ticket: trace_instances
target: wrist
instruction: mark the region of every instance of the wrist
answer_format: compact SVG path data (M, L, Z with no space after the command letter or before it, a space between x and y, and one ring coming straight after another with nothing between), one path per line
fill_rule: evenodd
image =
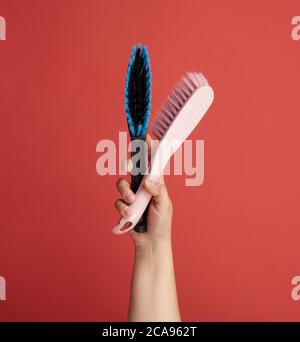
M140 244L135 244L135 252L136 258L145 260L150 261L160 260L164 259L164 256L172 253L172 248L171 239L169 238L167 239L160 240L154 241L146 241Z
M167 238L151 239L152 240L146 239L142 241L134 241L135 250L142 253L153 252L154 252L166 249L171 247L171 237L165 237Z

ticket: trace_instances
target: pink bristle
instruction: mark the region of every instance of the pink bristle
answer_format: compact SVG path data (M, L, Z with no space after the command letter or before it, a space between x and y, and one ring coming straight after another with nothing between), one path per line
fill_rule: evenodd
M207 81L202 74L188 72L178 83L169 96L166 103L162 109L158 114L156 118L152 124L152 132L157 138L161 140L177 115L188 100L198 88L208 85Z

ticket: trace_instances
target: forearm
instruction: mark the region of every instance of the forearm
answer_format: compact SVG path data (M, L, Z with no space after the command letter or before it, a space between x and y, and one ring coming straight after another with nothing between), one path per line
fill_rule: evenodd
M180 315L178 305L172 252L171 241L167 240L135 247L135 256L129 312L129 321L180 321Z

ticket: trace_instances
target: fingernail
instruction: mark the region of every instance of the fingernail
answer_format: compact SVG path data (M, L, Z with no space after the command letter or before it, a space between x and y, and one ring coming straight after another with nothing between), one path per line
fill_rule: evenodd
M131 215L132 213L132 212L131 208L128 207L124 209L122 213L122 215L127 217Z
M156 185L157 182L153 179L147 179L148 184L152 187Z
M132 192L128 192L125 196L128 201L130 202L134 200L135 198L134 194Z

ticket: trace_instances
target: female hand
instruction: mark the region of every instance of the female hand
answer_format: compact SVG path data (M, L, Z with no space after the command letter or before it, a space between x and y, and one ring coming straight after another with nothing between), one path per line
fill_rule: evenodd
M164 178L162 175L157 183L152 183L146 179L144 185L145 189L153 196L149 205L147 220L147 231L144 233L138 233L131 229L131 234L134 240L137 245L144 245L150 243L158 243L169 240L171 236L172 214L172 203L169 197L167 189L164 182ZM126 217L131 214L131 210L128 205L134 202L135 198L134 194L130 188L130 183L125 179L122 178L117 181L117 186L122 198L117 200L115 203L116 208L122 216ZM149 152L150 150L151 138L148 134L146 139Z

